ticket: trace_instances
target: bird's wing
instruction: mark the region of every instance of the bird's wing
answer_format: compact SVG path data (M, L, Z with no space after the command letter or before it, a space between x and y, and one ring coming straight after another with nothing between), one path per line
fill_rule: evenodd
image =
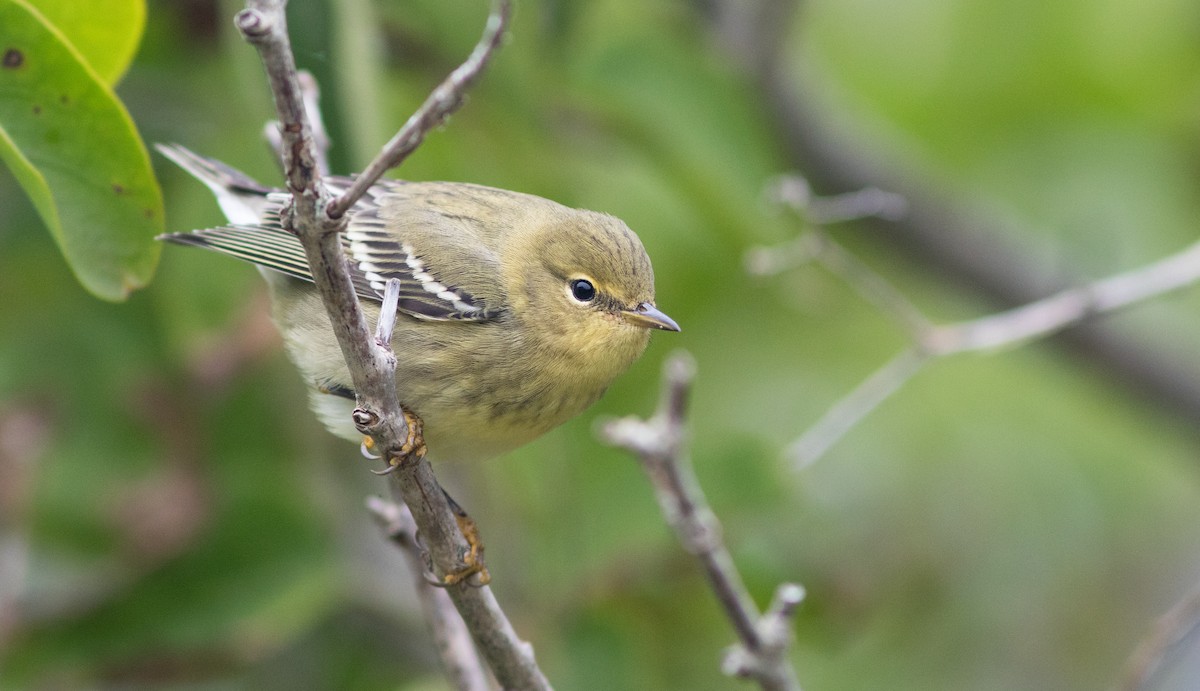
M348 226L342 238L353 283L360 298L381 301L387 281L396 277L401 283L399 310L414 317L429 320L486 321L502 314L505 301L498 284L499 268L495 256L465 229L428 214L428 206L418 203L412 214L403 209L388 209L388 219L397 219L407 231L401 236L386 227L379 203L394 191L409 186L405 183L387 181L375 186L349 213ZM158 236L161 240L213 250L296 278L313 281L300 239L280 225L279 214L290 198L288 194L266 188L232 168L179 147L159 149L215 191L224 208L236 200L242 207L260 210L257 222L241 222L246 216L239 214L233 225ZM450 272L426 260L434 243L450 268ZM333 177L324 181L336 194L351 183L351 179ZM419 199L419 194L400 194L394 203L403 206L409 196ZM444 254L442 244L452 249L450 254ZM427 228L428 223L445 227Z
M443 183L412 183L397 181L382 181L371 188L350 213L342 241L350 260L352 278L360 291L367 286L376 296L382 296L388 279L397 278L401 281L400 310L418 318L434 320L485 321L501 315L506 301L499 284L500 266L495 254L486 247L472 225L458 222L428 198L428 190L454 189L455 185ZM335 194L351 181L337 178L325 181Z

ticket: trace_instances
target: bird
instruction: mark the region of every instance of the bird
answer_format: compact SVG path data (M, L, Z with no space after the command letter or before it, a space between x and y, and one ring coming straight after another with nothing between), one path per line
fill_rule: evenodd
M383 180L375 183L349 211L341 242L355 290L371 324L378 318L385 286L392 277L400 280L400 299L392 345L396 359L396 386L402 407L420 420L430 459L469 462L489 459L518 448L586 410L644 353L653 330L680 332L680 326L656 306L653 268L641 240L623 221L606 214L571 208L537 196L469 183ZM290 357L307 383L312 410L333 434L356 442L363 439L351 420L356 401L353 384L297 236L284 228L280 218L291 194L263 184L225 164L176 145L157 145L159 151L212 190L229 224L158 236L164 242L203 248L253 263L267 280L274 319ZM328 176L322 182L336 195L351 186L353 177Z

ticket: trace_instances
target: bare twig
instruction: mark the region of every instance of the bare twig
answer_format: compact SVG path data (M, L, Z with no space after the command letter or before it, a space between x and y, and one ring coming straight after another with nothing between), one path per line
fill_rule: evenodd
M907 211L907 202L902 195L872 187L831 196L818 196L814 194L809 183L803 176L792 173L783 175L767 186L768 199L775 204L781 204L804 214L806 219L815 225L825 225L870 217L897 220L903 217Z
M330 143L320 110L320 93L319 86L312 74L306 70L299 70L297 76L301 92L301 97L312 129L313 157L316 163L318 174L323 177L331 174L327 156ZM279 121L271 120L264 126L263 134L272 150L282 162L283 138Z
M428 623L447 675L456 688L465 691L489 691L490 685L469 632L445 589L435 587L426 580L426 559L418 541L416 524L407 506L375 497L367 497L367 508L380 524L389 539L399 547L404 554L414 576L417 592L425 618Z
M638 457L651 481L666 520L675 530L684 548L700 561L711 586L739 638L740 643L728 652L722 668L728 674L753 679L765 690L799 690L799 683L786 655L792 639L791 616L803 593L800 587L790 583L780 587L775 603L765 616L760 616L723 541L721 527L699 486L686 447L686 407L695 367L691 356L680 353L671 357L665 366L662 399L656 412L648 421L630 417L607 422L599 432L607 443L628 450Z
M831 197L814 196L806 180L798 174L783 175L767 188L771 200L794 211L806 221L809 227L793 241L777 247L754 247L746 255L746 270L759 275L772 275L816 260L828 270L840 276L866 300L894 319L916 339L933 325L902 292L831 238L824 229L824 225L869 217L899 218L907 207L901 196L873 188Z
M747 254L747 268L753 273L764 275L777 273L803 263L815 261L840 277L866 300L893 319L916 340L933 326L927 317L899 290L888 281L831 238L822 228L814 226L790 243L775 248L753 247Z
M747 269L760 274L775 273L814 260L842 278L882 312L902 324L914 344L833 405L824 416L789 446L787 455L799 469L817 460L873 409L915 375L928 360L960 353L992 350L1047 336L1080 323L1093 316L1108 313L1200 282L1200 242L1146 266L1089 283L1001 313L948 325L935 325L894 286L844 248L817 226L790 242L775 248L754 248L747 256ZM804 187L798 191L783 189L774 197L802 213L817 201Z
M428 132L441 124L462 105L465 93L487 66L503 38L511 12L511 0L495 0L484 34L467 60L456 69L438 86L376 157L358 177L353 185L328 207L329 217L340 218L387 171L399 165L419 146Z
M388 280L385 286L385 292L376 326L375 337L378 346L390 348L398 309L401 284L400 279L392 277Z
M916 349L909 349L899 354L864 380L850 392L837 401L834 405L798 438L787 447L785 455L797 470L803 469L819 459L867 415L914 376L928 360L929 356Z
M792 640L792 629L795 610L805 597L804 587L791 583L784 583L778 587L767 611L758 621L756 627L759 639L766 652L753 652L744 644L733 646L728 650L722 664L722 671L731 676L760 679L764 678L775 679L774 686L764 686L764 688L799 689L793 674L788 687L788 680L781 678L777 665L786 665L786 651ZM792 672L789 665L786 671Z
M367 507L387 536L404 554L413 573L418 598L438 649L438 655L452 684L462 691L489 691L491 686L466 626L443 588L436 588L426 581L425 555L416 536L416 523L407 506L375 497L367 497Z
M1138 691L1146 687L1154 673L1164 661L1171 649L1200 626L1200 587L1194 589L1175 604L1156 621L1152 630L1141 642L1127 661L1119 684L1116 688L1120 691Z
M390 348L375 341L351 283L338 236L345 223L344 213L357 197L343 197L347 206L338 214L329 214L330 195L322 183L311 130L288 39L283 0L250 0L234 21L247 40L257 48L266 69L280 122L284 173L294 201L282 221L298 234L348 367L358 399L353 419L359 431L375 440L375 447L397 472L391 473L392 487L410 509L431 555L438 577L463 571L469 548L424 455L409 453L424 444L415 443L399 401L395 377L395 358ZM499 683L506 688L541 689L550 687L534 660L531 648L517 636L488 589L459 585L446 589ZM440 86L438 102L457 103L486 60L478 48L468 61L468 77ZM410 152L439 118L425 117L406 127ZM504 24L508 4L501 1L501 8L489 17L487 37L494 48Z
M799 79L786 44L773 25L766 31L756 29L745 34L751 38L736 45L727 43L734 58L750 70L760 83L765 108L774 115L781 140L791 160L803 170L816 189L834 192L877 186L902 192L908 203L908 214L897 222L872 226L886 229L884 239L934 271L1001 305L1016 306L1036 301L1044 295L1080 282L1059 264L1049 268L1034 253L1010 241L1016 235L1030 235L938 191L914 183L912 172L880 165L884 158L862 146L863 139L814 104L821 99L808 98L808 85ZM1159 346L1103 324L1087 324L1064 332L1056 342L1083 358L1098 364L1101 372L1189 423L1200 417L1200 372L1190 361ZM767 4L794 6L801 4L796 0L766 0ZM754 5L736 0L722 0L721 4Z
M1071 289L1021 307L984 318L933 329L925 338L922 345L935 355L994 349L1045 336L1080 322L1092 316L1111 312L1191 285L1200 280L1200 241L1176 253L1142 267Z

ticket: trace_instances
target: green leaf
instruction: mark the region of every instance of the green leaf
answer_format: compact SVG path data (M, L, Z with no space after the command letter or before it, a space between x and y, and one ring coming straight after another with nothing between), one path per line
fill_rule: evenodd
M144 0L90 0L83 2L76 0L28 0L30 4L52 25L62 33L86 61L107 84L114 85L129 66L136 52L145 24L146 12Z
M80 282L92 293L108 300L119 300L147 282L156 266L160 247L153 236L162 230L163 202L146 151L127 112L108 87L55 28L23 0L0 0L0 123L0 155L32 201Z

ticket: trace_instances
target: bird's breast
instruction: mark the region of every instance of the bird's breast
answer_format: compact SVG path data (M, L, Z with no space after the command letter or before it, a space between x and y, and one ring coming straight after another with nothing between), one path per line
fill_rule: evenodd
M486 322L421 321L401 315L397 322L392 344L397 360L396 384L401 402L422 418L429 454L436 459L481 460L515 449L584 411L600 397L614 378L628 367L646 345L641 329L629 343L595 343L586 348L562 347L562 339L521 336L531 332L503 319ZM339 348L315 291L294 281L276 281L273 286L276 321L284 333L289 353L313 389L313 408L336 435L355 440L359 438L350 417L354 401L322 391L353 391L353 386ZM368 317L373 323L377 309L370 304Z
M593 381L579 375L579 369L548 354L515 352L502 341L470 334L471 340L455 343L440 343L428 349L406 353L398 352L397 385L401 399L421 417L425 424L426 443L437 458L471 458L495 456L525 444L582 412L600 397L611 380Z

